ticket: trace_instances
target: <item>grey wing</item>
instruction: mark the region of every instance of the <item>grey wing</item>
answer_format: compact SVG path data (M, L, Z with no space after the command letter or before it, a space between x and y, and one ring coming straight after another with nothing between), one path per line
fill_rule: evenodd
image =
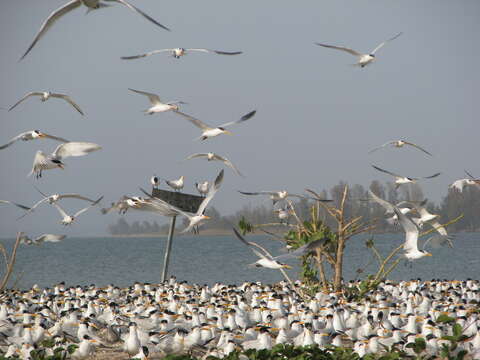
M7 110L10 111L13 109L22 102L31 96L41 96L44 94L41 92L30 92L25 95L16 103Z
M344 47L329 45L321 43L315 43L316 45L328 48L330 48L346 52L352 55L357 56L361 56L362 54L352 49Z
M21 139L23 135L27 134L27 132L20 134L11 139L10 140L7 144L0 146L0 150L4 149L8 147L14 143L15 142Z
M209 53L213 53L221 55L235 55L242 54L242 52L240 51L234 52L230 52L207 49L193 48L191 49L185 49L188 51L196 51Z
M101 146L93 143L81 142L67 142L69 143L60 144L55 150L52 155L54 158L61 159L68 157L74 157L87 155L89 153L101 149Z
M124 5L134 11L141 15L148 20L158 26L168 31L170 31L171 30L167 27L159 23L154 19L141 10L124 0L107 0L110 1L114 1Z
M64 216L64 218L69 216L57 203L53 203L53 204L57 209L61 215L63 218Z
M197 153L195 154L190 155L184 160L189 160L194 158L203 157L208 157L208 154L206 153Z
M395 141L390 141L386 143L384 143L384 144L369 151L368 153L372 153L384 147L393 143Z
M87 207L80 210L76 213L75 213L74 217L78 217L78 216L86 211L91 208L98 204L103 198L105 196L103 196L101 197L95 201L90 205Z
M268 258L267 256L261 253L252 247L255 246L259 248L262 249L259 245L254 242L250 242L246 241L244 237L240 234L236 228L233 228L234 233L238 239L252 250L258 257L263 258Z
M418 149L427 154L431 156L434 156L431 153L419 146L413 143L405 141L405 144L407 144Z
M174 112L184 117L191 122L196 126L203 130L209 129L210 127L204 123L202 121L180 111L176 110Z
M434 178L442 174L440 173L442 172L437 172L439 173L436 173L432 175L425 177L423 178L428 179Z
M466 170L464 170L465 174L471 178L472 179L474 180L477 179Z
M84 115L83 111L80 108L68 95L62 94L53 93L51 96L56 98L60 98L66 101L71 105L82 115Z
M29 53L39 40L55 22L57 20L62 16L72 10L80 6L82 2L79 0L72 0L58 9L52 12L42 25L39 30L34 39L32 43L24 54L20 59L21 60Z
M86 197L82 196L78 194L63 194L59 196L59 199L68 198L74 198L87 201L91 203L95 203L97 201Z
M34 204L31 208L27 209L26 213L22 215L22 216L17 219L18 220L24 217L34 211L34 209L40 205L42 203L48 200L48 197L47 197L43 199Z
M206 197L202 202L199 207L197 211L197 214L203 214L208 204L212 199L220 187L221 183L222 183L224 174L224 170L222 169L216 178L214 183L210 188L208 193Z
M268 191L250 192L246 192L240 191L238 192L244 195L274 195L278 193L273 191Z
M156 50L142 54L131 56L127 56L121 57L121 59L126 60L136 59L145 57L159 53L166 52L170 52L174 50L175 49L159 49L161 50Z
M14 205L24 210L30 210L30 207L25 206L17 203L5 200L0 200L0 203L2 203Z
M69 142L69 140L62 138L47 134L42 132L43 136L50 139L55 140L60 142L65 143Z
M161 100L159 96L156 94L143 91L137 90L130 88L128 89L139 94L141 94L147 96L152 104L153 105L161 104Z
M384 200L377 196L369 189L368 192L369 196L376 202L379 204L389 212L392 213L394 212L394 205Z
M221 157L220 155L215 154L214 157L214 159L221 161L227 166L234 170L236 174L243 177L243 175L238 169L229 159Z
M66 235L45 234L44 234L35 239L35 241L40 242L58 242L66 238Z
M370 54L374 54L380 49L387 43L391 41L396 39L397 38L404 33L402 32L400 32L400 33L378 45Z
M384 169L378 167L374 165L372 165L372 167L379 171L383 172L396 177L401 177L400 175L393 173Z
M225 128L232 125L243 122L248 120L256 114L256 110L254 110L244 115L238 120L230 122L228 122L217 127Z

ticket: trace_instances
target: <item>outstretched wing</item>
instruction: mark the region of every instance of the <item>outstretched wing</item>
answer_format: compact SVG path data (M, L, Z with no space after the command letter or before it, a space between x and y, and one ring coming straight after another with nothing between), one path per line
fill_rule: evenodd
M394 205L384 200L377 196L376 196L369 188L368 193L372 200L373 200L379 204L384 208L388 211L386 212L393 213L394 211Z
M64 143L70 142L69 141L69 140L51 135L41 132L42 137L48 138L54 140Z
M7 110L10 111L13 109L22 102L31 96L41 96L44 94L41 92L29 92L12 106Z
M133 11L134 11L141 15L148 20L158 26L168 31L170 31L171 30L167 27L159 23L154 19L145 13L141 10L129 3L125 0L105 0L108 1L113 1L124 5Z
M63 218L65 218L69 216L57 203L53 203L53 204L57 209Z
M325 242L329 240L326 236L325 238L320 239L304 245L289 253L277 256L272 259L277 260L284 260L284 259L300 257L308 254L314 250L321 247Z
M432 175L425 177L423 178L428 179L434 178L442 174L440 173L442 172L437 172L439 173L436 173Z
M68 157L75 157L87 155L89 153L101 149L101 146L93 143L81 142L70 142L59 145L52 154L54 158L58 159L62 159Z
M188 48L190 49L186 49L186 51L195 51L209 53L213 53L221 55L235 55L242 54L242 52L240 51L234 52L230 52L214 50L209 49L197 48Z
M395 142L396 141L391 141L387 142L380 146L373 149L368 152L369 154L374 152L382 148Z
M211 186L207 195L200 205L197 211L197 215L203 214L208 204L213 198L215 194L218 190L223 180L224 172L223 168L216 178L214 184Z
M206 153L197 153L195 154L190 155L184 160L189 160L195 158L204 157L208 157L208 154Z
M160 97L156 94L143 91L137 90L130 88L128 89L139 94L141 94L147 96L152 105L157 105L162 104Z
M39 40L55 22L57 20L62 16L72 10L80 6L82 2L79 0L72 0L58 9L52 12L42 25L36 35L32 43L24 54L20 59L21 60L29 53Z
M89 209L93 207L99 203L103 198L105 196L101 196L98 200L94 201L92 204L87 207L80 210L74 215L75 218Z
M379 171L386 173L395 177L402 177L402 176L391 172L384 169L378 167L374 165L372 165L372 167Z
M4 149L8 147L14 143L15 142L21 139L26 133L23 133L16 136L9 140L9 142L4 145L0 146L0 150Z
M225 123L217 127L223 128L246 121L253 117L256 113L256 110L254 110L244 115L238 120L230 122Z
M175 49L161 49L159 50L155 50L142 54L131 56L127 56L121 57L121 59L126 60L136 59L145 57L159 53L166 52L170 52L174 50Z
M17 203L6 200L0 200L0 203L9 204L16 206L24 210L30 210L30 207L25 206Z
M418 228L413 221L401 212L398 208L394 206L394 211L398 218L400 224L404 230L406 235L405 239L404 250L407 252L418 250L418 238L419 232Z
M62 99L66 101L72 106L82 115L84 115L83 111L80 108L69 96L64 94L53 93L49 96Z
M400 33L378 45L370 54L374 54L379 50L387 43L394 40L399 37L399 36L403 34L403 32L400 32Z
M73 198L87 201L91 203L95 203L96 201L78 194L61 194L59 197L59 199L68 198Z
M196 126L203 130L206 130L211 128L206 124L200 120L193 117L189 115L184 113L177 110L174 110L174 112L180 115L181 115L191 122Z
M362 54L352 49L345 47L329 45L321 43L315 43L316 45L328 48L330 48L346 52L354 56L361 56Z
M36 240L33 241L41 243L42 242L59 242L67 237L66 236L66 235L45 234L44 234L34 239Z
M423 148L413 143L406 141L404 141L404 143L411 146L416 148L425 153L431 156L433 156L432 154Z
M234 170L234 172L238 175L243 177L243 175L233 163L228 159L216 154L214 154L214 159L222 162L227 166Z

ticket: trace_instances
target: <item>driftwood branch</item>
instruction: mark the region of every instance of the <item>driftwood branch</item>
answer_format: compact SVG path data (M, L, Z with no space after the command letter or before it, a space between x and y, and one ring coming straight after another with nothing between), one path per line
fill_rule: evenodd
M0 250L4 255L6 260L6 271L4 276L0 284L0 293L4 291L12 274L16 259L17 249L20 243L22 233L17 233L17 235L15 243L10 257L8 260L8 255L3 245L1 245Z

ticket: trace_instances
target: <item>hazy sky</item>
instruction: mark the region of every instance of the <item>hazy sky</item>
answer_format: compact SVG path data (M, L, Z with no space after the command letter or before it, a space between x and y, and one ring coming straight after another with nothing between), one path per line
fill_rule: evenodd
M28 177L36 150L52 152L58 143L47 140L18 143L0 152L0 198L31 205L40 199L32 184L47 193L77 192L95 198L104 194L106 205L125 194L138 195L138 186L148 187L151 174L170 179L186 175L186 192L194 192L194 182L214 179L221 165L200 160L182 161L190 153L213 151L232 160L247 177L240 178L227 168L225 179L212 204L223 213L231 213L247 203L269 203L265 200L242 196L236 191L279 190L301 193L305 187L327 189L342 180L367 186L374 179L390 182L391 178L373 170L370 163L409 176L427 176L441 170L442 176L423 183L424 194L438 202L453 180L463 177L463 168L480 175L475 146L479 131L477 106L480 90L479 53L480 1L273 1L130 1L173 31L162 30L120 4L85 15L84 6L60 18L23 61L18 62L46 17L66 0L1 0L0 23L0 107L9 107L28 91L48 90L70 94L87 114L82 118L72 107L55 98L43 103L32 97L10 112L1 110L1 144L23 131L36 129L75 141L100 143L104 149L85 157L66 159L66 170L48 170L40 181ZM14 207L0 206L0 237L11 237L19 230L34 235L45 232L84 235L105 233L107 225L116 221L118 215L101 216L97 210L85 213L70 229L64 229L55 208L46 205L22 221L14 221L22 212ZM173 112L146 116L140 112L149 106L147 98L128 91L127 87L158 93L164 100L184 100L183 111L214 125L233 120L256 108L258 114L248 122L231 128L235 136L221 136L202 143L192 140L200 134L198 129ZM170 47L203 47L228 51L244 51L242 55L229 57L194 53L177 60L164 54L126 62L119 57ZM356 60L348 54L316 46L314 42L342 45L366 52L402 30L404 34L377 52L378 62L364 69L348 66ZM369 149L396 138L407 138L434 153L433 159L413 149L385 149L369 155ZM81 201L66 201L62 204L71 214L86 204ZM131 212L126 221L156 218Z

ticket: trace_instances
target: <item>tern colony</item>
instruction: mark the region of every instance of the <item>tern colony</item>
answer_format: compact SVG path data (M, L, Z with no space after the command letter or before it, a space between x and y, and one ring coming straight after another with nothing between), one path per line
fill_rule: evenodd
M480 352L479 323L469 304L480 301L478 282L403 282L399 284L383 283L370 301L362 305L341 301L337 294L318 294L307 303L285 282L270 287L248 282L239 287L216 284L213 288L186 285L172 281L158 285L141 284L125 289L110 286L101 289L94 286L67 288L60 284L52 289L33 288L25 292L11 291L0 307L2 330L0 345L7 356L20 353L23 358L29 359L31 350L46 338L53 338L55 346L64 347L69 341L79 345L72 357L80 359L87 358L95 351L96 346L117 345L134 358L146 358L148 352L165 354L189 351L196 349L221 357L236 349L269 348L276 343L335 345L350 344L359 355L381 351L381 345L405 344L420 335L427 337L429 351L435 355L442 345L441 335L452 333L450 327L435 322L440 314L445 312L459 319L470 336L463 346L476 355ZM371 199L384 207L393 220L400 224L406 233L404 248L406 258L415 260L432 254L418 248L418 228L428 223L446 240L451 240L435 214L430 214L421 203L391 204L370 192ZM207 181L195 185L205 198L195 214L187 213L146 193L147 198L126 196L101 211L106 214L114 209L123 214L129 209L154 212L166 216L184 215L190 222L184 230L188 232L209 218L203 213L223 181L223 169L210 186ZM51 154L37 151L30 175L40 178L45 170L66 168L63 160L69 157L84 156L102 148L94 143L71 141L35 130L18 134L0 148L4 150L20 140L27 141L44 138L62 142ZM41 204L47 203L55 207L62 217L61 224L71 225L79 215L101 202L78 194L55 194L48 196L42 193L43 198L30 207L6 200L0 202L13 205L30 214ZM182 101L163 102L157 94L129 89L148 98L152 106L144 112L150 114L172 111L188 120L201 130L200 141L231 133L226 128L247 121L257 112L251 111L239 119L214 127L178 110ZM137 13L160 28L169 29L125 0L72 0L55 11L45 20L21 59L25 58L58 19L82 5L89 11L109 7L111 3L118 3ZM291 253L274 257L258 249L260 245L244 239L235 229L235 236L260 258L251 266L274 269L289 268L281 259L302 256L323 245L323 239L304 246ZM160 53L169 53L178 59L192 51L222 55L241 55L240 51L231 52L196 48L175 48L157 50L134 56L126 56L121 59L137 59ZM317 45L346 52L357 57L356 66L364 67L376 61L376 52L389 42L399 37L401 33L380 44L366 55L349 48L318 43ZM69 95L46 91L31 91L11 106L9 111L30 97L39 97L42 103L51 98L63 99L82 115L85 114ZM288 197L304 197L283 190L270 191L240 192L245 195L268 195L274 204L285 202ZM65 235L46 234L32 238L22 233L21 241L27 245L62 241ZM70 215L57 203L66 198L88 201L90 205ZM219 161L241 175L230 160L212 152L191 154L187 159L200 158ZM430 152L411 142L402 139L388 142L370 152L389 146L398 148L409 145L431 156ZM480 181L467 173L469 178L457 180L450 187L461 192L465 186L480 186ZM396 186L418 181L374 166L378 170L395 177ZM184 175L176 180L166 180L167 185L178 192L184 188ZM151 179L152 187L159 187L159 179L156 175ZM277 212L288 217L288 205ZM413 212L419 213L419 218L407 217ZM439 173L424 178L436 177Z

